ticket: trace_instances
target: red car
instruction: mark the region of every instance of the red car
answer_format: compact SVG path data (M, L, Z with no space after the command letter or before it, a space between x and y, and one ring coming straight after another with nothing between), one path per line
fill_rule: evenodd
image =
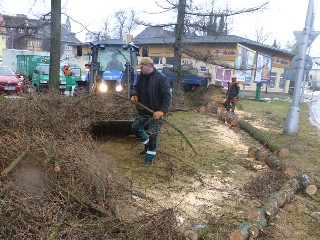
M7 93L13 93L22 94L23 92L23 82L17 74L15 74L11 68L6 66L1 66L0 64L0 92Z

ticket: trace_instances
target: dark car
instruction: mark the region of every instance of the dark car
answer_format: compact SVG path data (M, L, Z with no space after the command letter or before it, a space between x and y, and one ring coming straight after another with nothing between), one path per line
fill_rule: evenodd
M23 81L20 79L18 75L14 73L12 69L9 67L0 65L0 92L9 93L13 93L22 94L23 92Z

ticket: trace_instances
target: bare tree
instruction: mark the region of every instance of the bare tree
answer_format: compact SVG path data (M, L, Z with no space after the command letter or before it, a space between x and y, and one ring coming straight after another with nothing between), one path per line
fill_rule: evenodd
M124 33L125 23L127 19L127 17L125 11L121 10L118 10L114 15L116 21L116 25L114 29L116 33L117 30L117 33L115 35L116 38L121 39L122 39Z
M127 12L123 10L119 10L114 14L114 18L116 22L114 29L114 37L118 39L122 39L125 34L130 34L132 30L134 30L137 26L138 25L136 19L136 12L132 10L129 11L131 12Z
M293 53L294 54L298 55L299 53L299 46L296 40L290 40L292 41L288 41L285 46L285 50L286 50Z
M264 43L271 35L271 33L266 33L263 26L256 26L255 30L256 40L256 41L260 43Z
M51 0L51 24L50 53L50 71L49 75L50 75L49 87L50 91L58 91L59 89L59 84L60 62L61 34L61 0Z
M111 22L109 17L106 17L104 20L103 26L100 31L96 32L92 32L90 31L86 33L86 40L95 41L101 41L112 38L111 37L111 29L110 31L111 26Z

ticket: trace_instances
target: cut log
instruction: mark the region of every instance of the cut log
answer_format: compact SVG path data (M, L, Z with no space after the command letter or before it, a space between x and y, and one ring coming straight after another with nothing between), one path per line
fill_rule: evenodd
M218 115L219 114L223 114L226 113L226 108L222 107L219 107L217 110Z
M256 158L254 159L264 164L266 164L266 161L268 156L268 152L264 150L258 149L260 150L257 150L254 158Z
M315 195L317 192L317 186L312 184L312 185L307 186L305 190L305 192L309 195Z
M199 107L199 111L198 109L199 113L206 113L207 111L206 107L204 106Z
M27 145L26 149L20 152L19 156L14 159L9 166L4 169L1 173L0 175L3 176L7 176L12 169L22 160L27 153L29 149L29 145Z
M231 240L236 240L241 239L245 240L251 237L255 238L259 236L260 232L266 227L267 227L271 219L273 219L278 213L281 207L290 202L293 198L295 194L301 186L297 179L292 179L286 183L281 189L281 190L269 196L265 204L255 209L247 215L247 220L237 225L235 230L231 232L230 237Z
M204 237L208 232L208 226L207 224L203 222L199 222L192 225L187 229L184 231L184 235L186 239L187 240L197 240Z
M227 122L230 126L234 126L237 127L239 124L239 119L238 114L236 114L233 112L228 112L226 113L225 114L224 118L225 122Z
M277 155L282 158L285 158L289 156L289 149L285 147L281 147L283 148L279 148L277 151Z
M305 190L305 192L309 195L313 195L317 193L317 187L316 185L311 183L310 176L305 173L303 173L298 176L298 179Z
M277 152L281 147L279 146L273 141L267 137L266 138L266 134L252 125L246 121L244 120L240 120L239 123L239 127L249 133L251 136L262 144L266 146L271 152Z
M249 238L252 234L252 227L251 223L247 222L242 222L244 223L239 224L235 230L231 232L230 236L230 240L245 240Z
M208 112L215 113L215 115L218 111L218 109L219 107L215 105L213 107L212 105L209 109L208 107Z
M252 147L249 147L248 152L248 157L251 158L255 158L256 154L256 152L260 149L254 146L250 146Z

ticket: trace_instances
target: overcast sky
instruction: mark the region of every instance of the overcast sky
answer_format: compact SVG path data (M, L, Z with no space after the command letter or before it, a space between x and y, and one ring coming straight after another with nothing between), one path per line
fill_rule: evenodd
M294 40L293 31L302 31L305 25L308 4L309 0L269 0L269 5L263 12L249 13L233 17L232 34L255 40L255 30L263 26L264 31L271 34L269 38L265 43L271 45L275 39L284 47L286 42ZM93 31L100 30L106 17L111 17L114 12L120 10L124 10L128 11L132 9L140 13L139 18L158 23L164 23L164 19L174 21L174 17L171 15L147 14L142 12L145 11L150 13L160 11L155 2L162 3L166 0L110 0L106 1L96 0L62 0L63 12L67 14L73 19L83 24ZM32 17L37 14L50 10L50 0L6 0L0 0L2 14L15 14L22 13ZM214 9L225 9L226 5L232 10L254 7L266 2L268 0L215 0L215 5ZM71 22L71 27L73 32L79 32L78 36L79 40L84 41L84 34L83 27L75 22ZM312 45L311 56L320 57L320 35ZM316 31L320 31L320 15L318 10L319 0L314 0L316 13L314 27ZM193 0L194 5L202 4L204 10L206 8L211 10L209 6L212 0ZM132 33L135 35L142 31L144 27L141 27ZM65 21L64 16L61 21ZM38 3L33 5L35 1Z

